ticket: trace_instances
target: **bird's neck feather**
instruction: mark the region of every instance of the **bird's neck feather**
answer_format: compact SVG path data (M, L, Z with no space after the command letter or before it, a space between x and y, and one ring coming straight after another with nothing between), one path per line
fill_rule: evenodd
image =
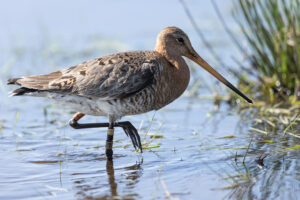
M169 51L163 44L159 44L155 46L155 51L159 53L164 57L165 57L167 61L171 63L172 65L178 69L181 67L186 66L186 64L184 60L181 55L175 54L177 53L171 50L173 49L169 49Z

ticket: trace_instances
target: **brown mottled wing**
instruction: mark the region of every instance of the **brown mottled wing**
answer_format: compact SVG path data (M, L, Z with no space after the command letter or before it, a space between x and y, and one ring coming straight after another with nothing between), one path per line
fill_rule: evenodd
M64 70L61 78L54 80L49 83L49 89L56 92L61 93L75 94L80 96L95 97L101 98L106 100L126 97L135 93L143 89L152 83L159 64L152 56L150 56L145 52L137 51L139 52L130 52L115 54L98 58L76 66L71 69Z

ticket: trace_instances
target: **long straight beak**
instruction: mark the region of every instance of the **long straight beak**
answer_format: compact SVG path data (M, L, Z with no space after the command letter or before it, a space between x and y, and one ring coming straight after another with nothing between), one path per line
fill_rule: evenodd
M235 87L221 75L216 71L203 59L193 50L192 51L187 57L195 62L211 74L224 84L231 89L236 93L245 99L247 102L252 104L253 103L251 99L250 99L239 90Z

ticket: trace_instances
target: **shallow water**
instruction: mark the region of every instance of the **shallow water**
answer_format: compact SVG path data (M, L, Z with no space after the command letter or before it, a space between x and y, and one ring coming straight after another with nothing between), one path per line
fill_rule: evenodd
M104 153L106 129L74 130L68 126L67 122L72 116L71 112L44 99L25 97L8 98L6 93L14 87L6 87L5 80L9 77L44 73L82 62L88 59L118 51L132 49L150 49L154 46L156 34L165 26L176 25L184 29L190 36L196 50L211 63L217 63L203 47L185 15L180 4L176 1L153 1L149 2L131 1L104 2L90 1L87 5L85 1L50 1L39 2L35 1L18 2L19 7L12 7L17 1L10 1L2 5L4 10L0 14L0 25L5 31L0 32L0 63L1 67L0 78L0 127L0 199L165 199L298 199L300 180L299 149L283 150L281 149L300 145L299 139L280 136L281 133L272 132L268 135L255 132L250 127L264 128L255 122L255 109L240 113L223 102L218 108L211 99L201 100L197 97L189 97L187 93L171 104L159 111L123 118L131 121L139 130L144 144L149 143L143 154L134 151L129 138L120 129L116 129L113 162L107 162ZM218 22L211 4L206 1L189 1L188 5L208 39L229 64L235 63L229 58L236 53ZM219 3L220 7L231 27L235 27L229 12L232 5L227 3ZM216 86L210 86L210 90L204 89L205 85L197 91L203 96L210 95L214 89L223 90ZM208 76L201 69L197 67L191 82ZM84 117L82 122L106 122L105 117ZM203 78L208 85L216 85L213 79ZM267 156L263 163L258 162L260 156ZM227 77L231 77L224 69L218 68ZM12 8L17 14L12 14Z

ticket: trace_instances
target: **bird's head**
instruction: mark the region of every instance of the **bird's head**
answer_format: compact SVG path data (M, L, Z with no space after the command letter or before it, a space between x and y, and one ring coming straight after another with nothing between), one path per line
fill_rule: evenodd
M239 95L245 99L248 103L252 103L252 100L251 100L235 87L221 75L210 66L205 60L201 58L197 52L193 48L188 36L180 29L176 27L167 27L160 32L157 38L157 42L156 45L155 50L165 55L173 57L180 56L184 56L192 60L211 74Z

